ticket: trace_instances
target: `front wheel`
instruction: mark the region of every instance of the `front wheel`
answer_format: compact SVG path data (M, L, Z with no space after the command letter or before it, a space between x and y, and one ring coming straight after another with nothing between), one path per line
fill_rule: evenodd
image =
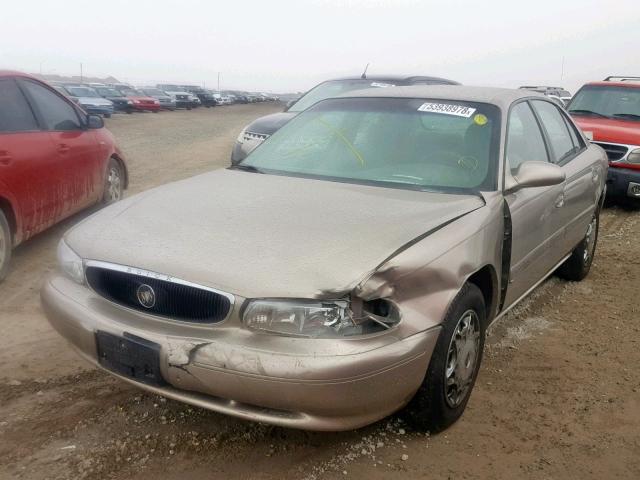
M595 253L599 229L599 212L596 210L587 228L585 236L578 246L573 251L570 256L559 268L557 272L558 276L567 280L574 281L582 281L588 274L592 264Z
M423 383L408 406L406 411L410 420L418 429L435 433L445 429L454 423L464 412L479 371L485 342L486 312L483 294L478 287L472 284L465 284L454 300L447 313Z
M108 167L103 198L103 203L105 206L118 201L123 197L124 183L124 174L121 166L119 162L113 158L110 158Z
M3 211L0 209L0 282L5 279L8 273L12 252L12 238L11 233L7 219Z

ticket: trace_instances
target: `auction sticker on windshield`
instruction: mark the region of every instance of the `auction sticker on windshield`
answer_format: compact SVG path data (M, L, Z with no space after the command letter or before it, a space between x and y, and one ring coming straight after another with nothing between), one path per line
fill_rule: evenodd
M433 103L426 102L419 107L418 111L424 112L444 114L458 116L468 118L472 116L476 109L471 107L460 105L451 104Z

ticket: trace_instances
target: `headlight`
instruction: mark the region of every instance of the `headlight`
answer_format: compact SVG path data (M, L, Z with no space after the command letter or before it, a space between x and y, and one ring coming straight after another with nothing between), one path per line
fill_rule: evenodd
M83 284L85 279L82 259L69 247L63 239L58 243L57 252L57 257L58 263L63 272L70 278L79 284Z
M244 325L252 329L281 335L317 338L333 338L367 334L387 330L399 322L399 315L396 308L387 308L384 315L379 315L371 311L374 307L367 306L359 315L352 311L350 302L346 300L328 301L304 300L254 300L249 303L243 315ZM371 305L383 303L387 306L392 305L384 300L376 300Z
M135 104L139 104L141 102L138 100L133 100L134 105Z
M153 104L154 103L155 104L159 104L160 102L158 100L154 100Z
M244 140L244 136L246 131L246 126L240 133L237 138L236 141L236 143L243 144Z
M629 154L627 158L628 163L636 164L640 164L640 148L639 148L632 151Z
M130 100L128 100L125 102L129 105L131 105L134 103Z

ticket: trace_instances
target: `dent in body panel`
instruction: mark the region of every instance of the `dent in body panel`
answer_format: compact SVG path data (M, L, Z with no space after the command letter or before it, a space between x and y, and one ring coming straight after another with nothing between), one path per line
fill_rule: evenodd
M498 272L502 272L505 219L503 213L503 196L496 191L485 195L486 206L473 211L440 229L390 259L356 288L355 293L363 299L384 298L398 305L402 315L401 327L407 335L433 327L441 323L453 299L470 276L488 265L492 270L493 296L491 318L497 313L498 301L502 280ZM451 244L454 239L458 242Z

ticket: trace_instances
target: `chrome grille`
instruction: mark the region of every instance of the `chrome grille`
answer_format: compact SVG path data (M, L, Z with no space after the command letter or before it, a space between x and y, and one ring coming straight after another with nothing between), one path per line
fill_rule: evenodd
M151 314L182 321L200 323L215 323L224 320L230 312L233 302L233 296L228 294L163 275L133 268L99 262L88 262L86 269L86 278L89 285L95 292L108 300L125 307ZM152 291L152 301L148 296ZM147 297L140 295L145 292Z
M609 161L617 161L623 159L627 154L629 150L627 146L623 145L614 144L601 142L592 142L602 147L606 151Z

